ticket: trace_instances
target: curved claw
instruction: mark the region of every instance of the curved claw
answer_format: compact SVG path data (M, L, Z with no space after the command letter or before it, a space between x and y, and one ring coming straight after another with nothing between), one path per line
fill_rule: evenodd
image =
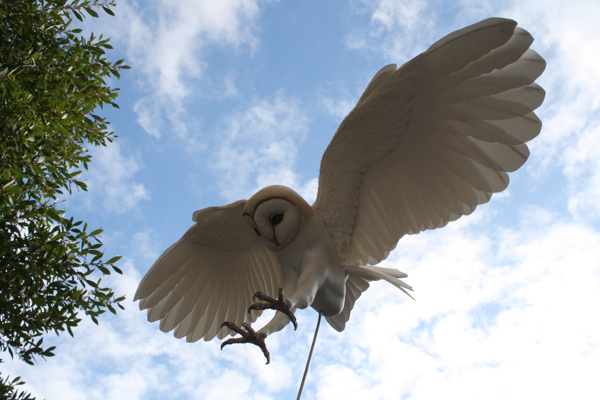
M242 329L235 324L230 322L225 322L220 326L222 327L226 326L230 329L241 335L243 337L233 338L229 339L223 342L220 347L222 351L226 345L238 343L251 343L259 347L262 351L267 360L266 364L270 364L270 354L266 347L265 340L266 335L261 335L257 334L251 326L247 323L242 324Z
M273 309L282 313L286 315L292 323L294 327L294 330L297 330L298 325L294 314L291 310L291 304L288 300L284 298L283 292L283 288L280 287L279 290L278 298L274 298L270 297L259 291L254 294L253 298L258 298L266 303L254 303L249 307L248 312L249 313L253 310L257 310L257 311L269 309Z
M225 346L233 343L229 341L233 340L232 339L228 339L228 340L222 343L220 347L221 352Z

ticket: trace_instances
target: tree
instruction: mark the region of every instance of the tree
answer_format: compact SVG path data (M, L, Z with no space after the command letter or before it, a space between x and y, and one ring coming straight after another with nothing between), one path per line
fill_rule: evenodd
M122 308L123 297L117 298L113 290L101 286L101 278L113 270L122 273L115 265L120 257L114 257L105 262L100 239L102 228L88 232L88 224L67 216L60 206L60 198L75 189L86 190L86 184L77 178L91 160L85 145L103 146L113 141L114 133L107 130L107 120L94 113L105 105L119 106L114 102L119 91L106 85L105 78L119 77L119 70L128 68L122 60L112 63L106 58L105 49L111 49L108 39L91 35L88 39L81 36L81 29L74 28L73 16L82 22L85 12L95 18L100 7L111 16L115 1L51 0L0 0L0 349L32 365L36 356L45 357L53 356L54 347L44 346L42 334L53 331L57 334L66 331L73 336L72 328L78 325L80 312L88 315L96 324L98 316L108 310L116 314L115 306ZM8 378L0 380L0 386L7 388L10 382Z

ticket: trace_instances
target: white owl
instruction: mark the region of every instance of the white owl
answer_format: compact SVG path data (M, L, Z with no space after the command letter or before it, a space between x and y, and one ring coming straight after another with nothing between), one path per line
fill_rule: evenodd
M491 18L455 32L434 43L427 51L401 66L387 65L376 74L355 107L341 124L324 154L321 165L317 198L312 207L293 190L283 186L272 186L262 189L248 200L241 200L226 206L207 208L193 213L194 224L181 239L166 250L143 278L135 295L142 309L148 309L148 321L160 321L160 329L191 342L238 333L242 336L222 344L249 342L260 346L269 362L269 356L264 339L292 321L296 327L294 311L310 306L323 315L334 329L343 331L355 302L371 281L383 279L404 291L412 288L399 279L408 276L400 271L373 266L388 256L402 236L441 227L471 212L508 186L508 174L522 166L530 154L525 143L540 133L541 123L533 112L543 101L545 93L534 81L544 70L546 62L530 46L534 39L513 20ZM249 326L266 307L278 310L272 320L256 332Z

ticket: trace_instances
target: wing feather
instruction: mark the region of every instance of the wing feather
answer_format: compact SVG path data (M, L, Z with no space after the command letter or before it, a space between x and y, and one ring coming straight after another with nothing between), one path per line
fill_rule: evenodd
M222 207L211 207L194 213L195 225L190 228L178 242L168 248L155 263L142 280L135 296L135 300L140 300L140 309L148 309L149 322L160 320L160 329L166 332L175 330L174 335L179 338L186 337L188 341L211 340L216 336L222 338L232 332L227 328L221 328L222 323L228 321L239 325L256 320L260 313L256 312L250 315L246 312L253 301L253 293L260 291L275 297L282 282L280 268L275 256L258 241L255 233L243 220L242 214L245 200Z
M546 93L534 81L544 70L546 62L530 46L534 38L511 20L492 18L457 31L438 41L425 52L396 70L390 65L383 68L370 83L357 105L341 124L323 157L319 180L319 190L313 208L325 222L343 264L349 266L377 263L385 258L403 235L441 227L461 216L471 214L477 206L490 200L492 194L504 190L510 181L507 173L519 169L530 155L525 142L535 137L541 129L541 123L533 111L541 105Z

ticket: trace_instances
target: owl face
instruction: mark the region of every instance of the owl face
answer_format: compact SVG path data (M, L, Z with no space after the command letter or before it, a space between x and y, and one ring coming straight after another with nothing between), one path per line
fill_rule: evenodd
M284 186L270 186L257 193L249 199L244 210L244 220L252 227L263 243L267 248L273 251L281 250L289 245L296 237L302 225L305 214L309 209L312 214L312 209L301 196L291 189Z

